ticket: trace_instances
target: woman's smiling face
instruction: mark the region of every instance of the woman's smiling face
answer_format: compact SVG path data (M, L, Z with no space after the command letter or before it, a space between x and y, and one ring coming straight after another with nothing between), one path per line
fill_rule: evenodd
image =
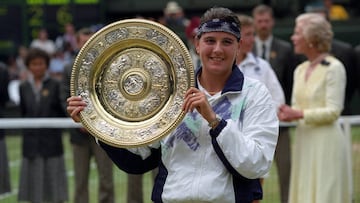
M202 62L203 68L214 72L218 72L218 73L231 70L235 60L238 48L239 48L239 43L237 39L234 35L224 32L208 32L201 35L200 39L196 40L196 49L199 54L200 58Z

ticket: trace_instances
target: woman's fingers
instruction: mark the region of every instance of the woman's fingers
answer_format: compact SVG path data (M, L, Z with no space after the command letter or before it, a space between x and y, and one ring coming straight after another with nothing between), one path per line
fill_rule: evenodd
M72 96L67 99L67 111L71 118L76 122L80 122L80 118L79 113L86 107L86 103L83 101L81 97L76 96Z
M197 101L197 98L201 92L198 89L194 88L190 88L185 94L184 102L183 107L183 111L188 112L192 112L196 106L194 104L195 101Z
M76 122L80 122L80 111L81 111L85 108L83 107L78 107L76 108L72 111L70 115L72 119Z
M188 112L193 112L195 108L206 120L212 119L211 118L214 113L207 99L207 97L204 92L202 92L199 90L195 88L191 88L186 92L185 97L185 98L183 106L183 111Z

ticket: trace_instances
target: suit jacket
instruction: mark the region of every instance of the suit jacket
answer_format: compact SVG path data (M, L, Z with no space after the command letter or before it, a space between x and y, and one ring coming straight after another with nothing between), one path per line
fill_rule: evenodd
M63 102L62 104L65 111L66 109L67 104L66 100L70 95L70 87L71 75L73 64L74 63L70 63L64 66L63 79L61 87L61 97ZM71 128L73 129L69 129L70 136L70 140L72 144L76 144L80 145L85 144L86 141L87 143L88 138L90 135L85 129L75 128Z
M56 79L48 78L43 81L43 86L39 96L39 100L37 100L31 84L29 81L24 81L20 86L20 108L22 116L28 118L60 117L64 117L65 113L61 105L60 92L60 84ZM42 128L40 129L23 129L23 135L22 152L24 157L33 158L37 156L48 157L58 156L63 154L62 135L62 129L47 128Z
M286 102L286 103L290 105L293 80L293 72L295 68L295 59L292 47L290 43L288 42L275 37L273 37L273 38L270 49L270 55L269 62L271 66L274 70L282 87L284 91ZM254 46L253 51L254 55L255 54L257 53L256 46Z

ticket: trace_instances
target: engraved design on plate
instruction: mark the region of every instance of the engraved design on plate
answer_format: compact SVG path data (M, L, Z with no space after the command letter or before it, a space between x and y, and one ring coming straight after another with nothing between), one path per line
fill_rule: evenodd
M122 120L129 121L142 121L148 119L157 113L162 109L169 98L172 91L170 88L171 78L168 72L168 67L169 65L153 52L143 48L131 48L122 51L112 58L102 72L97 90L98 95L101 95L100 100L106 108L107 112L113 116Z

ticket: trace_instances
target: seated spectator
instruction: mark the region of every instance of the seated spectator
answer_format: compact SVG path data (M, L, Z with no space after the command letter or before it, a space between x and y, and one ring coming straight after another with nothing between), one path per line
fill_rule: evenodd
M185 44L186 44L187 40L186 38L185 29L189 23L189 21L185 16L182 7L179 6L177 2L173 1L169 1L166 6L163 12L164 12L164 18L162 22L160 23L162 23L169 28L178 35Z
M67 48L72 53L74 53L75 52L77 48L76 33L75 26L71 23L66 23L64 26L64 33L56 38L55 42L57 49L67 50L65 49ZM68 45L70 46L66 47L64 47Z
M51 56L55 53L56 49L55 42L48 38L48 33L46 29L45 28L41 28L38 33L38 37L34 39L33 40L30 45L31 48L39 48L45 51Z

